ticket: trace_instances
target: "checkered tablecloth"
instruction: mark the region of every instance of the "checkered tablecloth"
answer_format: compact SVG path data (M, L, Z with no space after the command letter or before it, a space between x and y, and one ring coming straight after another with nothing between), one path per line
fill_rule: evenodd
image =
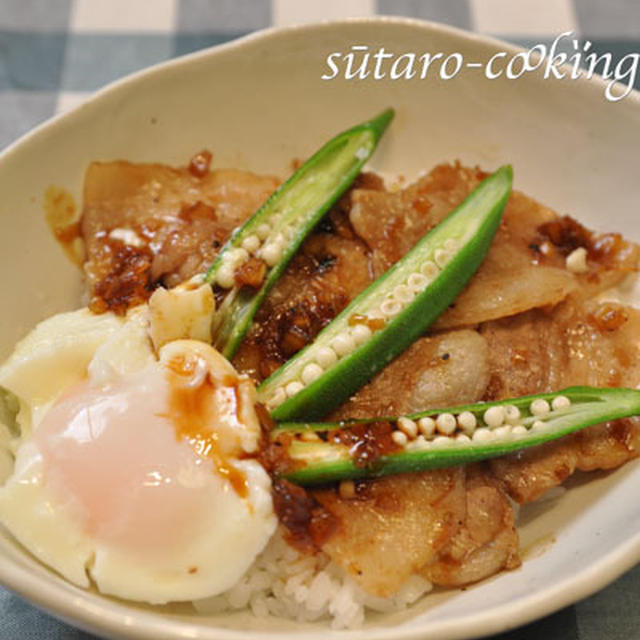
M549 43L561 32L572 31L592 41L595 51L611 51L615 60L630 52L640 52L640 0L318 0L115 0L0 0L0 150L51 115L75 106L102 85L131 72L173 57L224 42L264 27L315 21L321 19L385 14L423 18L489 34L521 44ZM636 567L600 593L535 623L494 638L498 640L640 640L640 567ZM0 640L88 639L92 637L60 623L0 587Z

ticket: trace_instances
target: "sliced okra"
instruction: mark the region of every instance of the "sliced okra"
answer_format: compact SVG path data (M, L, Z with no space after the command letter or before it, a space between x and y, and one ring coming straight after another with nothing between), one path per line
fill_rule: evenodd
M212 330L214 346L228 358L233 356L263 300L303 241L322 217L351 184L373 152L394 114L393 109L388 109L373 119L352 128L334 137L301 166L289 179L276 190L250 219L235 231L222 249L205 276L205 281L218 286L226 294L215 316Z
M480 183L463 203L423 237L413 249L353 300L312 342L262 383L259 389L260 396L275 420L312 419L320 418L364 385L396 356L410 346L452 302L483 261L498 226L511 189L513 172L510 166L504 166Z
M369 478L400 473L420 471L469 463L507 454L551 441L592 425L616 419L640 415L640 391L635 389L611 388L571 387L558 392L541 394L488 403L480 403L443 409L435 409L403 417L353 420L339 423L282 423L271 433L271 440L286 448L286 465L280 475L297 484L314 485L334 482L345 479ZM373 436L380 455L372 455L367 446ZM378 425L377 433L370 432L373 425Z

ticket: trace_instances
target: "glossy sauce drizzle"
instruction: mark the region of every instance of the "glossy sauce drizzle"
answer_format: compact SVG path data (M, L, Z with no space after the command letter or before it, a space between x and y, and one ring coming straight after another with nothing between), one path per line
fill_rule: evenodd
M50 185L45 192L43 204L47 223L69 259L78 266L82 266L85 258L84 244L82 240L80 222L76 218L76 208L75 201L72 195L62 188Z
M247 495L248 487L245 475L228 462L220 449L219 434L211 427L215 422L216 414L214 403L216 389L209 373L206 362L199 358L174 358L168 364L171 389L169 401L169 417L173 422L177 439L188 441L198 455L212 460L218 472L223 478L227 479L237 494L244 499ZM224 379L225 386L229 385L233 399L232 406L226 408L234 412L237 420L240 421L240 405L237 381Z
M386 326L386 320L382 318L369 318L368 316L359 314L352 314L348 319L348 326L354 326L358 324L362 324L368 327L371 331L376 331L382 329Z

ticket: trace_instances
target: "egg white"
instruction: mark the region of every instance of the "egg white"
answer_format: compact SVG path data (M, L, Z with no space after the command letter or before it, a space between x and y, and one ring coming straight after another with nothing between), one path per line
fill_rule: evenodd
M246 498L239 498L211 469L192 467L189 480L194 484L207 484L210 488L211 502L194 529L194 534L187 545L155 550L145 553L93 540L78 525L73 506L59 503L49 491L44 477L42 453L29 440L19 447L13 475L0 491L0 521L24 547L42 562L76 585L86 588L93 582L101 593L154 604L199 599L220 593L233 586L243 575L274 532L277 523L272 508L269 478L260 465L252 459L233 463L246 476L249 492Z
M0 367L0 386L13 394L21 404L18 422L24 433L28 435L33 423L37 423L41 414L59 394L86 376L87 368L97 349L122 329L127 320L112 313L97 315L85 308L53 316L41 322L22 340L18 343L10 357Z

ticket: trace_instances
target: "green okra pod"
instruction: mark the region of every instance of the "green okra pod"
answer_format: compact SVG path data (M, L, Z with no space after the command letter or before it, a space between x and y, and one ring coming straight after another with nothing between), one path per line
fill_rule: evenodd
M427 411L401 417L352 420L338 423L282 423L271 433L271 439L285 446L289 462L281 475L291 481L303 485L316 485L348 479L367 478L446 467L474 462L507 454L551 441L592 425L612 420L640 415L640 390L620 388L571 387L558 392L534 395L488 403L481 403ZM364 435L372 424L385 425L386 429L378 432L379 445L385 453L376 457L363 460L358 458L358 440L365 441Z
M443 221L427 233L412 250L352 301L335 319L316 336L315 340L280 368L259 387L260 396L276 420L316 419L325 415L365 384L394 358L412 344L453 301L483 261L500 222L512 186L512 168L504 166L480 183L464 202Z
M356 126L334 137L301 166L289 179L276 190L251 218L234 232L206 274L205 281L215 284L226 294L215 316L212 330L214 346L229 359L234 355L263 300L301 244L323 216L351 184L373 152L394 114L391 108L371 120ZM238 276L243 268L253 270L254 286L243 286L243 278Z

